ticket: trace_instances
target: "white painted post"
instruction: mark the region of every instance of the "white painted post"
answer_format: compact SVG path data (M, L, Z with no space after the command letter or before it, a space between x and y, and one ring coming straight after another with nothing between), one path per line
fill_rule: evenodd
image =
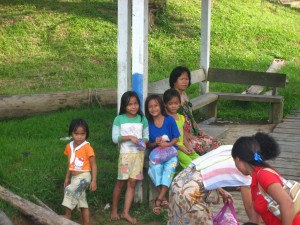
M143 105L147 96L148 90L148 0L132 0L132 90L137 92L141 102L141 109L144 111Z
M202 0L201 23L201 49L200 64L200 68L202 68L207 76L207 74L210 62L210 42L211 22L211 0ZM203 94L209 92L209 82L200 82L200 86L201 94Z
M147 96L148 90L148 0L132 0L132 90L137 92L141 103L141 108L144 112L144 103ZM147 196L145 194L146 182L138 181L136 184L134 202L143 202Z
M131 19L132 9L131 0L118 0L118 57L118 96L118 106L117 111L119 112L121 96L122 96L124 92L130 90L131 72L131 68L130 70L131 64Z

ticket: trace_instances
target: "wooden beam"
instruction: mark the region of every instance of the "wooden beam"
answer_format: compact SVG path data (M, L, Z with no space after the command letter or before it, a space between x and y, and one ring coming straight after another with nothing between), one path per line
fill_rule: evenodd
M201 3L201 43L200 64L200 68L204 69L205 74L208 74L208 70L210 65L210 47L211 27L211 0L202 0ZM205 94L205 93L209 92L209 82L205 81L205 82L200 83L200 88L201 94Z
M132 0L132 90L137 92L141 102L141 109L143 109L143 103L145 102L148 92L148 0Z
M31 217L34 221L35 223L47 225L78 225L78 223L72 221L67 219L62 216L58 215L55 213L33 203L13 193L1 186L0 187L0 199L1 199L7 202L18 209L19 210L24 214Z
M131 73L131 16L132 12L131 7L131 0L118 0L118 54L117 58L118 64L118 106L117 111L120 107L120 101L122 94L130 89Z

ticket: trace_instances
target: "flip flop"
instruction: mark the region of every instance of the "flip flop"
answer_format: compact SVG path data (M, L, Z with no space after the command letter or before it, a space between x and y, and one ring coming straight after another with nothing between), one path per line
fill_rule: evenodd
M157 198L154 200L154 206L152 210L155 215L160 215L162 207L161 208L161 204L162 200ZM155 203L158 201L160 203L159 206Z

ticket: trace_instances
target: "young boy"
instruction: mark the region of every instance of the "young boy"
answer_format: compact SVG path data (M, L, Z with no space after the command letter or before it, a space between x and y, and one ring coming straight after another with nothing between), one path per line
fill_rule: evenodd
M72 210L77 206L81 209L82 219L83 225L88 225L90 217L89 213L88 204L86 199L86 195L85 190L90 186L90 191L95 191L97 188L96 179L97 181L97 166L96 164L94 150L86 140L89 135L89 131L88 124L84 120L80 119L73 119L69 127L69 134L74 139L66 147L64 152L68 157L68 168L65 179L64 184L65 189L64 193L64 197L62 205L66 207L65 218L70 219ZM90 172L90 171L92 171L92 177ZM70 181L70 176L71 178L71 184Z

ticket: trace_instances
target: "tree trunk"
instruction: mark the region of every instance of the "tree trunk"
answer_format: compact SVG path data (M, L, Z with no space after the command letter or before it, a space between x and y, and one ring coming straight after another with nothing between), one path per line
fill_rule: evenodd
M62 216L58 215L55 213L46 209L18 196L1 186L0 187L0 198L15 207L19 210L24 214L31 217L35 223L41 224L44 225L79 225L79 224L67 219Z
M117 90L108 88L102 88L100 89L94 89L75 91L61 92L57 93L37 94L29 94L9 96L0 96L0 119L7 119L11 118L29 116L42 114L48 112L55 111L62 108L69 107L79 107L91 105L94 101L101 106L115 106L117 103Z

